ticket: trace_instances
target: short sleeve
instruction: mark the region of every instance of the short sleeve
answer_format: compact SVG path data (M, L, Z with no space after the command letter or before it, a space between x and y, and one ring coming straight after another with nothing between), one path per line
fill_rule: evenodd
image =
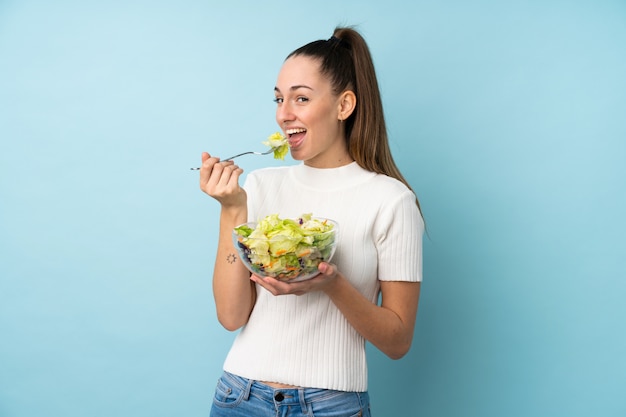
M381 209L375 223L376 246L378 254L378 278L382 281L397 281L420 282L422 278L422 243L424 228L423 218L417 205L415 194L411 190L407 190L399 195L395 201L389 202Z
M248 221L257 221L258 209L255 203L258 203L259 199L257 193L259 192L258 187L258 180L257 176L254 171L246 176L244 183L242 187L246 191L247 197Z

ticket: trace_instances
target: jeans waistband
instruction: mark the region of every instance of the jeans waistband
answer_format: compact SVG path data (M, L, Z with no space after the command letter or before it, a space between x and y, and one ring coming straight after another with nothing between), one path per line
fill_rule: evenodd
M304 415L308 408L307 404L311 404L315 402L328 400L347 393L341 391L313 388L275 388L257 381L238 376L224 371L223 377L244 391L244 400L248 400L249 396L253 395L268 402L272 402L278 406L288 406L299 405Z

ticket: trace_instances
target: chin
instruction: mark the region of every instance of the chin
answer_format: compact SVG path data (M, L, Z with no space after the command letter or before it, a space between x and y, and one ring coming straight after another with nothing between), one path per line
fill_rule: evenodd
M303 152L299 152L298 150L290 150L290 154L292 159L298 161L304 161L308 158L306 156Z

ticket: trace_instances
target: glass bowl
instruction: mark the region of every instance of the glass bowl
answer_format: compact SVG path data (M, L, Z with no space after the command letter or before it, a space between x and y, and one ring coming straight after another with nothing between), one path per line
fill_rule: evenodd
M269 231L262 231L257 222L249 222L238 226L232 231L233 242L240 258L249 271L258 276L268 276L283 281L297 282L309 279L319 274L318 267L319 263L323 261L327 262L331 260L335 252L338 239L338 224L333 220L317 217L308 219L282 220L275 218L281 222L286 222L288 227L276 227ZM323 224L325 231L306 228L312 224L316 225Z

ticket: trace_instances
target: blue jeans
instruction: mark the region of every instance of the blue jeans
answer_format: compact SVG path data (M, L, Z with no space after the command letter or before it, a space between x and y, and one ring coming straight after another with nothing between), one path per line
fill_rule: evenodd
M210 417L371 417L370 410L369 397L367 392L349 392L310 388L288 389L276 389L261 383L224 372L217 383Z

